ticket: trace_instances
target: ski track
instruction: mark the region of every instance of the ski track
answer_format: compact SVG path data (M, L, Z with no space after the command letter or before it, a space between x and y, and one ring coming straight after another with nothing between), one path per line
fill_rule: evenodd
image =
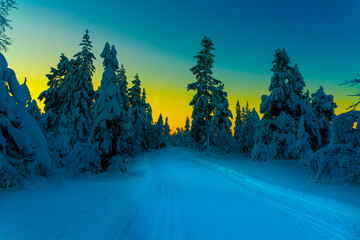
M303 220L311 224L316 226L324 231L329 233L334 236L340 239L350 239L352 236L346 232L340 229L335 226L329 224L324 221L316 220L316 216L304 214L304 213L300 211L293 208L282 205L274 201L269 198L265 198L250 191L222 176L217 176L219 179L232 187L238 191L247 195L257 200L267 204L273 207L292 215L296 218Z

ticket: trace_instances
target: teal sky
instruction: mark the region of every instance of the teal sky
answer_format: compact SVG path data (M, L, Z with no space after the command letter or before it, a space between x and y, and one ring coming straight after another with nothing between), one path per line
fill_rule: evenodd
M216 47L214 75L224 82L229 95L229 101L233 111L237 98L243 103L248 99L250 105L258 109L261 95L267 93L271 75L270 70L275 48L286 48L292 63L297 63L307 85L311 92L315 92L319 85L323 85L326 92L334 95L339 107L338 112L343 112L345 106L356 100L345 95L355 93L357 89L338 85L345 80L353 78L360 70L360 0L312 0L293 1L287 0L192 1L188 0L178 1L82 1L70 1L29 0L18 1L19 9L12 11L13 31L9 32L15 42L6 54L10 67L14 68L20 80L27 76L30 89L34 98L46 87L45 74L49 73L50 67L56 65L61 52L70 57L80 50L78 45L87 27L90 31L90 35L94 45L93 51L97 58L96 65L97 71L93 81L96 88L100 81L102 72L100 53L106 41L116 46L119 60L127 70L129 81L138 71L156 115L162 112L164 116L169 116L171 128L183 125L186 116L191 114L191 108L187 105L194 93L186 93L186 86L195 79L189 70L195 63L193 56L199 51L201 38L205 35L211 37Z

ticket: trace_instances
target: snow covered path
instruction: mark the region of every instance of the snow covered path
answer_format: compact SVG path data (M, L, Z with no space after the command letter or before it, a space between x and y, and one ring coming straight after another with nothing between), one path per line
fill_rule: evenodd
M149 159L148 169L145 173L137 174L88 176L79 178L66 184L31 190L0 192L0 239L132 239L136 240L147 239L279 239L360 239L360 212L359 206L348 205L328 199L312 198L305 194L272 186L243 175L233 175L202 159L199 154L183 149L166 149L144 154L141 159Z
M278 239L356 239L360 236L357 228L360 221L359 215L348 214L341 211L334 211L326 205L319 207L318 203L313 204L305 199L300 199L275 195L273 191L265 192L248 185L239 183L225 174L214 170L198 161L191 161L195 158L191 154L178 152L174 158L174 151L165 150L151 159L151 189L128 219L133 223L132 236L128 239Z

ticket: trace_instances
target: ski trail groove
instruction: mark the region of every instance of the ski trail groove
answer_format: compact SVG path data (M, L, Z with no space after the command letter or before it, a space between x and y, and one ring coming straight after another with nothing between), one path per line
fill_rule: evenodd
M174 227L175 229L174 203L173 190L171 184L169 183L170 179L165 169L158 166L159 180L161 187L159 199L160 198L156 214L156 216L154 219L150 230L149 239L155 240L164 239L173 239Z
M328 232L337 238L346 240L348 239L352 239L353 236L349 236L349 233L342 230L334 226L329 224L324 221L320 221L300 211L287 206L282 205L268 198L263 197L255 193L250 191L226 178L215 173L215 176L238 191L247 195L252 198L262 202L278 209L292 215L293 216L309 223L318 227L325 232Z

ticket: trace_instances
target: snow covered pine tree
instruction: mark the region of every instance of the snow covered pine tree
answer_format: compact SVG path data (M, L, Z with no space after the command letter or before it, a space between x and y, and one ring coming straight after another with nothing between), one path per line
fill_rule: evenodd
M119 101L117 97L119 93L118 80L116 73L118 66L118 62L116 58L116 51L114 46L110 49L109 43L106 43L103 52L100 54L103 59L104 72L102 76L101 84L99 90L99 97L95 103L95 121L92 129L92 133L89 140L95 145L99 155L99 159L91 164L92 171L97 172L105 171L110 164L111 164L110 159L117 154L117 144L119 128L120 114L120 108Z
M212 70L214 61L213 59L214 55L210 52L215 49L213 46L212 40L208 37L204 36L201 42L202 50L193 58L197 59L197 64L189 70L196 76L196 82L187 85L187 90L197 91L189 105L193 107L191 129L190 134L197 148L202 151L209 150L212 148L210 141L210 136L211 118L216 106L215 92L213 92L221 82L212 77Z
M47 142L37 122L27 111L25 107L27 100L31 99L28 88L24 85L20 85L13 70L8 68L7 62L4 56L0 53L0 119L0 188L7 188L21 186L37 178L37 176L46 176L51 169L51 160L48 151Z

